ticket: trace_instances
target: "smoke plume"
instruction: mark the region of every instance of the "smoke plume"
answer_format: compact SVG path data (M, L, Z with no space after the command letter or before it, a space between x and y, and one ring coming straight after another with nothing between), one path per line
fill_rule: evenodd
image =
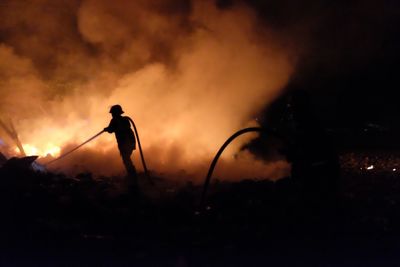
M283 45L284 40L265 24L249 6L237 4L221 9L211 1L190 1L178 0L156 1L101 0L65 1L36 0L31 2L19 1L2 1L0 15L0 113L14 120L22 142L28 151L44 156L48 153L59 154L90 137L108 125L110 118L108 110L112 104L121 104L126 114L132 117L138 128L148 166L152 170L166 176L197 178L204 175L213 156L227 138L242 127L257 125L254 116L275 98L288 81L293 71L295 55ZM123 170L113 135L104 134L85 147L54 165L54 169L69 172L91 171L103 175L120 174ZM257 161L248 153L239 151L241 146L255 136L249 135L235 141L223 155L221 168L217 168L217 176L223 178L264 177L276 178L287 174L288 166L285 161L270 163ZM135 152L134 161L139 164L138 158Z

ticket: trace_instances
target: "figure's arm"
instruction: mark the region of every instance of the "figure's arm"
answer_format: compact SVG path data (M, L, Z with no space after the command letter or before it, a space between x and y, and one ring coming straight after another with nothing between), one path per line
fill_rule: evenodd
M111 120L109 126L105 128L104 127L104 131L109 132L107 133L111 133L115 132L115 127L113 121L114 120Z

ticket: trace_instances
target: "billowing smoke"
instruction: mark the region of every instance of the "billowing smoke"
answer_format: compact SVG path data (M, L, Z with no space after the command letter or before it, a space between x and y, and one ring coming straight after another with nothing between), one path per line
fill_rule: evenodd
M257 125L254 116L275 98L288 81L293 70L293 54L284 47L280 38L260 21L250 7L239 4L221 10L211 1L192 1L174 0L154 1L104 0L62 1L38 0L33 2L17 1L2 1L0 18L0 105L1 115L13 118L18 129L20 138L28 153L44 155L48 153L57 154L83 141L107 126L109 119L108 109L112 104L120 103L126 114L132 117L138 127L146 159L151 170L167 176L202 177L207 171L207 167L217 150L230 135L243 127ZM53 168L68 172L91 171L98 174L109 175L121 173L123 169L113 135L104 134L88 146L56 164ZM242 145L255 135L236 140L225 153L217 175L222 178L263 177L276 178L287 174L288 164L284 161L269 163L257 161L247 152L239 152ZM134 162L139 163L137 155Z

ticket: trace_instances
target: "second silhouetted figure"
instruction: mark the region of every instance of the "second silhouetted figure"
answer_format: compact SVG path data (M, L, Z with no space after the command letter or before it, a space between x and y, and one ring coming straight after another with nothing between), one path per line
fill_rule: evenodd
M137 177L136 170L133 164L131 159L131 155L133 151L136 147L136 141L135 136L131 128L130 122L130 118L125 116L121 116L124 112L120 105L115 105L111 107L110 111L112 118L108 127L104 128L104 131L111 133L115 133L116 138L121 156L125 167L128 174L132 180L133 186L137 186Z

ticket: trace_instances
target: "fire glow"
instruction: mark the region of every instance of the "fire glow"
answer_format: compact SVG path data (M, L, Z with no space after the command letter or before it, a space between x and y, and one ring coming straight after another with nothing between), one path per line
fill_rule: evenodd
M51 145L52 144L45 145L43 150L37 148L28 144L23 144L24 149L27 156L31 156L36 155L43 157L50 155L50 156L55 157L56 157L60 155L61 148L57 146Z
M53 43L47 40L60 39L61 48L55 46L54 54L49 55L49 47L29 45L30 40L22 40L17 43L0 44L0 57L14 67L10 68L0 65L0 70L7 70L7 76L1 90L2 113L13 114L21 140L28 155L52 156L57 157L70 147L82 142L106 126L110 119L108 108L114 104L121 104L127 115L133 118L138 127L144 151L151 167L161 173L171 174L182 172L202 176L209 162L219 147L232 133L244 127L258 125L252 118L276 97L288 81L292 72L292 55L285 50L276 36L266 27L261 27L254 12L243 5L226 10L218 10L211 1L193 1L193 9L171 15L169 11L164 13L143 1L122 1L121 6L112 4L108 1L88 1L61 14L47 14L38 17L33 26L44 31L35 37L45 44ZM122 169L113 135L104 134L83 149L66 159L57 167L63 170L73 169L77 171L81 165L86 170L108 175ZM284 161L268 164L256 160L248 153L239 151L241 146L255 135L242 138L232 144L222 157L221 176L228 171L230 176L245 177L263 176L280 177L288 171L288 164ZM53 26L64 25L68 14L76 21L77 29L62 27L66 32L52 31ZM56 60L55 69L38 63L41 56ZM35 5L27 5L25 8L35 13ZM165 45L165 51L159 52L159 44ZM29 47L17 47L23 42ZM88 44L95 48L88 52ZM191 28L187 29L184 24L190 24Z

